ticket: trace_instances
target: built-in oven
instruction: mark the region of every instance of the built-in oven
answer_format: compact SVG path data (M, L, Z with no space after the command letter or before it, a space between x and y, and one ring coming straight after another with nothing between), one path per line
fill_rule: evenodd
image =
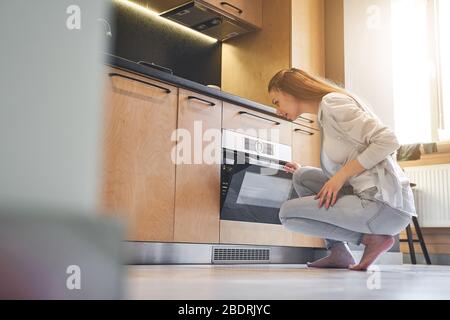
M257 223L280 224L279 211L282 203L297 196L292 183L292 174L284 171L283 166L292 159L292 150L290 146L259 139L242 133L223 129L222 136L221 192L221 206L220 219Z

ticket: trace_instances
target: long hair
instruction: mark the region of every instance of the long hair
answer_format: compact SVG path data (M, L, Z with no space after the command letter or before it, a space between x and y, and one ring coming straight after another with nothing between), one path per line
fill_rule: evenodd
M289 69L284 69L278 72L273 76L268 85L268 92L274 91L280 91L291 95L301 100L306 100L321 101L324 96L330 93L336 92L344 94L356 101L360 105L362 109L366 111L373 117L379 120L369 105L353 93L351 93L347 90L338 86L330 81L296 68L291 68Z
M313 75L299 69L293 68L289 69L285 69L278 72L273 76L268 85L268 92L275 90L284 92L302 100L321 100L327 93L338 92L351 96L345 89L333 84L329 81Z

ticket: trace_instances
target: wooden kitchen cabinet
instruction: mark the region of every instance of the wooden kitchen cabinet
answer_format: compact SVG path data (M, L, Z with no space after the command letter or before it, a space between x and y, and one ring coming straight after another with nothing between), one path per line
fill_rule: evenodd
M320 168L320 144L321 142L320 129L317 125L317 115L308 115L304 118L315 121L312 123L296 120L297 123L293 123L292 132L292 155L293 161L298 163L303 166L310 166ZM300 234L296 234L294 239L295 246L304 247L324 247L325 245L323 239L308 236Z
M179 89L178 124L179 134L179 147L191 147L190 156L186 156L187 150L177 152L176 179L174 242L213 243L219 243L220 202L220 170L221 148L221 123L222 101L182 89ZM217 161L208 164L201 155L206 148L215 148L216 152L209 153L217 156ZM216 139L203 136L207 134L216 132ZM185 137L188 132L190 139ZM184 163L180 163L183 156ZM186 138L185 143L180 143ZM199 156L196 160L195 153Z
M205 3L227 14L239 19L259 28L262 28L262 14L262 0L204 0L200 0L199 3Z
M290 146L292 141L292 124L285 120L256 111L224 102L223 109L223 128L239 132L262 139L284 144Z
M294 123L292 133L292 145L293 161L298 163L304 166L310 166L320 168L320 145L321 141L320 136L320 129L313 125L309 124L302 125Z
M115 213L124 218L128 226L127 240L142 241L173 241L175 184L175 165L171 160L171 152L176 143L171 141L171 133L176 129L178 88L131 73L108 67L106 83L106 100L104 112L104 140L102 200L103 209L108 212Z

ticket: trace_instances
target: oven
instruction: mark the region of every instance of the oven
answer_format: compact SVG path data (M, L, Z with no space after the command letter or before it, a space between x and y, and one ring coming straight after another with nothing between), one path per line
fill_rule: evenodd
M238 132L223 129L222 134L221 194L221 206L220 219L246 222L276 224L281 224L279 217L279 211L282 203L297 196L292 183L292 174L283 170L283 166L292 159L292 148L289 146L260 139Z

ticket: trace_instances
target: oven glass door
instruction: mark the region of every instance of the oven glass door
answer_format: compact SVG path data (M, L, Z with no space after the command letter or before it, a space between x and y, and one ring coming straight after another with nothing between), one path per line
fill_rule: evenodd
M221 177L221 212L220 216L222 220L228 220L275 224L281 224L279 217L279 210L283 202L296 197L296 193L292 184L292 174L284 171L281 167L287 162L281 161L274 162L274 160L267 162L262 158L227 150L224 154Z

